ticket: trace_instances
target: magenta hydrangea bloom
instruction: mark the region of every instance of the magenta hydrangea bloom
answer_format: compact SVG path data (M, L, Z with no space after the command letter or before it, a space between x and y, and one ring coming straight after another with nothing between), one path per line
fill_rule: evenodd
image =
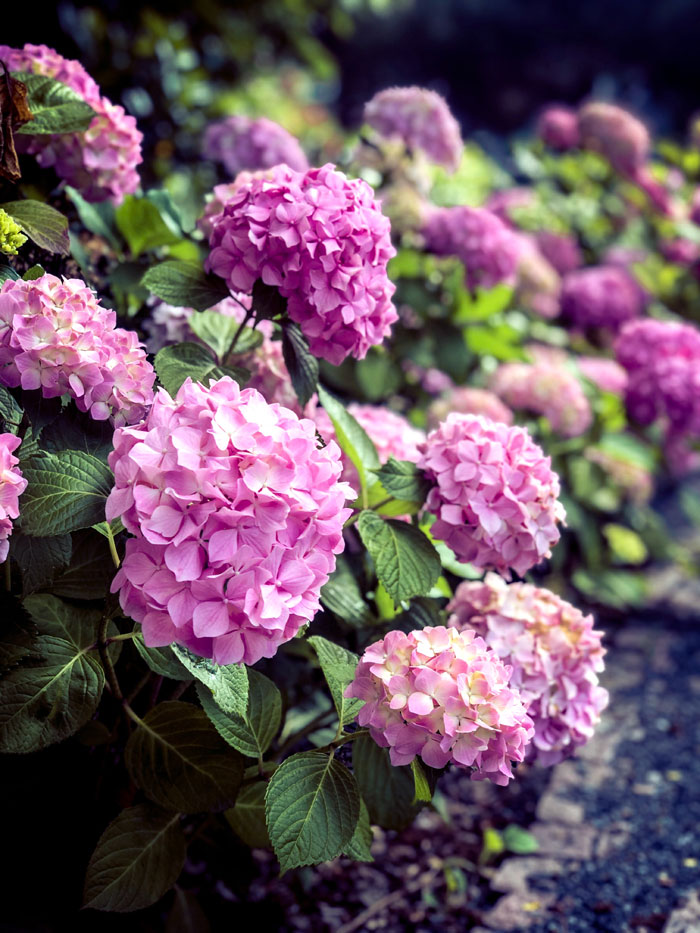
M555 318L560 312L560 301L561 279L556 270L540 250L535 238L526 234L519 234L521 249L518 265L517 274L516 301L523 307L546 319Z
M338 478L342 468L339 448L334 442L318 449L314 423L277 404L268 404L256 389L241 389L226 376L206 387L186 381L174 399L160 389L146 420L137 426L116 430L109 460L116 482L107 502L106 515L110 521L118 516L135 537L127 542L125 559L113 583L124 611L142 625L146 645L155 646L177 642L221 664L256 661L274 655L280 644L292 638L319 610L319 594L344 546L342 528L351 511L344 504L355 492Z
M207 126L204 136L202 150L205 157L222 163L232 177L244 170L266 169L279 164L286 164L292 169L303 172L308 169L308 161L297 139L280 125L265 117L253 118L241 115L233 115Z
M383 137L389 139L398 138L410 149L420 150L433 161L452 171L456 170L461 160L463 145L460 128L444 98L434 91L419 87L414 86L389 88L379 92L364 106L364 120Z
M18 150L34 155L41 167L52 167L61 179L78 189L87 200L94 202L109 200L118 206L126 194L135 192L141 182L136 168L142 161L141 145L143 136L137 129L135 118L126 114L124 109L102 96L98 86L79 62L64 58L54 50L44 45L26 44L21 50L0 45L0 59L10 71L30 72L51 77L67 85L92 107L96 115L85 132L50 135L18 135L15 140Z
M490 288L501 282L514 283L522 249L521 237L507 226L498 216L488 209L460 206L435 208L428 212L422 232L427 250L439 256L455 256L465 265L467 285L472 289L478 286Z
M474 632L439 626L410 632L393 631L366 649L358 665L354 679L344 694L366 701L356 718L361 726L368 726L372 737L381 747L388 747L392 764L396 766L408 764L418 756L430 767L441 768L452 762L459 767L471 770L471 779L489 779L498 785L506 785L513 776L512 763L523 761L534 732L534 726L517 691L509 686L510 671Z
M665 259L669 262L684 266L690 266L696 263L700 258L700 245L686 238L678 237L673 239L660 242L660 250Z
M602 711L608 704L608 692L599 686L598 674L604 669L602 639L602 632L593 630L594 620L549 590L522 583L508 584L496 574L487 574L483 582L465 581L459 585L447 610L452 613L447 623L463 632L476 633L503 663L511 667L510 686L517 691L534 723L534 735L527 756L548 767L571 755L591 738Z
M155 373L135 332L115 327L116 319L114 312L103 308L94 294L83 281L76 279L61 279L47 273L34 281L7 280L0 289L0 385L40 390L45 398L68 395L75 399L78 408L97 420L111 419L116 426L133 423L142 419L152 401Z
M426 501L426 508L436 516L430 532L437 538L446 542L460 560L485 569L495 569L508 577L510 566L521 576L550 554L560 535L557 525L565 519L564 509L558 498L560 491L559 478L551 468L551 461L534 442L525 428L493 422L481 416L451 413L439 427L430 433L422 447L418 466L433 484Z
M563 151L576 147L579 143L579 133L578 116L575 110L566 106L553 104L547 107L539 116L536 127L536 135L547 146L556 150Z
M563 363L543 360L531 364L516 362L502 364L495 372L490 382L490 389L513 409L533 412L546 417L554 431L564 437L575 437L585 433L592 423L592 410L579 379Z
M576 363L581 373L603 391L619 395L625 392L627 385L627 374L624 368L614 360L598 357L576 357Z
M631 113L616 105L598 101L586 104L579 110L578 123L581 145L585 148L598 152L605 157L619 173L633 177L648 158L650 149L650 137L646 126Z
M626 322L641 315L644 311L646 302L644 292L632 275L624 267L608 265L591 267L573 271L563 278L561 296L561 311L563 316L577 328L597 327L617 331Z
M428 426L432 429L437 427L452 412L481 415L493 421L500 422L508 425L512 424L514 418L513 413L501 400L497 395L487 389L463 386L451 388L431 404L427 413Z
M667 418L675 432L700 436L700 331L692 325L646 319L628 323L619 334L615 346L616 358L628 373L626 405L632 417L642 424L649 424L658 418Z
M21 443L21 438L11 433L0 434L0 562L4 562L7 558L9 550L9 539L13 530L12 520L19 518L19 496L26 490L27 482L18 466L20 460L12 454Z
M542 230L536 233L535 238L538 248L542 254L560 275L564 275L583 265L583 258L580 248L573 237Z
M387 263L396 252L391 243L389 221L381 212L370 185L360 179L350 180L330 164L301 174L281 165L240 185L220 216L214 218L207 269L223 277L233 292L251 293L257 279L277 288L286 300L288 315L300 325L313 353L337 365L350 355L362 360L371 346L381 343L398 317L391 300L395 287L387 277Z

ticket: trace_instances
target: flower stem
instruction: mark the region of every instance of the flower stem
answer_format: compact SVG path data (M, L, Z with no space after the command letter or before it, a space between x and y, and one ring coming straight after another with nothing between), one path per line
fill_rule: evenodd
M120 567L120 559L118 554L116 548L114 537L108 524L107 526L108 532L107 536L109 547L110 553L112 557L114 564L117 569Z
M97 643L106 678L112 693L117 700L123 701L123 696L115 671L114 666L109 655L107 643L107 632L110 620L108 616L104 616L100 622Z

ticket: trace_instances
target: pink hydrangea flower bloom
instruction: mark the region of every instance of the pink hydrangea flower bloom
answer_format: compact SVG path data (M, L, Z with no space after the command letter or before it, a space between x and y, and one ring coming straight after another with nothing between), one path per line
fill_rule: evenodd
M579 135L578 116L575 110L566 106L553 104L549 106L543 111L538 119L536 127L536 135L545 145L557 150L564 151L576 147L579 143Z
M561 300L562 315L578 328L598 327L616 331L627 321L643 314L646 302L644 292L632 275L623 267L609 265L592 267L576 270L565 276L562 283Z
M510 226L517 226L513 221L513 213L519 210L532 208L536 200L533 190L528 187L522 186L497 190L492 193L484 206Z
M597 357L577 357L576 362L581 373L603 391L619 395L625 392L627 385L627 374L624 368L614 360Z
M573 237L544 230L535 233L535 239L539 250L542 254L561 276L580 267L583 263L583 258L580 248Z
M493 422L482 416L451 413L439 427L430 433L422 447L418 466L433 484L426 501L426 508L437 517L430 529L433 535L447 543L461 561L486 569L494 569L509 577L510 566L521 576L550 554L560 535L557 524L565 520L564 509L558 498L560 492L559 477L552 471L550 458L546 457L524 428Z
M546 766L555 764L572 754L590 739L608 701L608 692L599 686L598 675L603 669L602 632L593 629L593 616L585 616L575 607L548 590L523 583L508 584L496 574L487 574L483 582L465 581L459 585L447 610L452 613L447 623L461 631L480 636L501 661L512 668L509 685L517 691L534 723L534 736L527 755Z
M700 331L693 325L646 319L627 323L619 334L615 346L617 360L627 370L628 380L626 395L627 408L633 418L642 424L649 424L658 418L666 418L675 432L700 436Z
M478 286L490 288L501 282L512 284L515 280L522 249L522 239L489 209L461 206L436 208L428 212L422 232L427 250L439 256L455 256L465 265L467 285L472 289Z
M141 182L136 168L142 161L141 146L143 135L137 130L135 118L126 114L124 109L102 96L98 86L79 62L64 58L54 50L44 45L26 44L21 50L0 45L0 59L10 71L30 72L51 77L67 85L92 107L96 115L85 132L50 135L18 135L15 140L19 150L35 155L41 167L53 167L60 178L80 191L87 200L94 202L109 200L118 206L126 194L134 193Z
M587 103L579 110L578 122L581 144L584 148L598 152L606 158L616 170L625 175L633 175L647 160L650 150L650 137L646 126L632 114L619 106L599 101Z
M343 550L342 525L351 512L344 504L355 492L338 478L342 469L339 447L333 442L318 449L314 423L277 404L268 404L256 389L241 389L226 376L206 387L186 381L173 400L163 389L158 392L146 420L134 427L116 430L109 460L116 482L106 504L108 521L120 516L127 530L136 536L127 542L126 557L113 583L124 611L142 625L146 645L155 646L177 642L221 664L252 663L276 653L279 645L290 639L318 612L320 590L335 567L336 555Z
M517 274L516 301L523 307L547 319L555 318L560 312L560 300L561 280L558 273L539 248L536 238L525 234L519 234L521 249L518 265Z
M21 438L9 433L0 434L0 563L6 561L9 550L9 539L13 530L12 520L19 518L19 496L26 490L27 482L18 466L20 460L13 455L13 451L21 444Z
M241 115L233 115L209 125L204 134L202 150L205 157L222 163L232 177L244 170L266 169L279 164L285 164L294 170L303 172L308 169L307 159L297 139L280 125L265 117L253 118Z
M369 185L360 179L350 180L330 164L304 173L295 172L285 166L278 166L263 176L257 175L240 185L219 216L213 215L207 269L224 278L232 291L251 293L257 279L277 288L286 300L288 315L299 324L313 353L336 365L350 355L359 359L388 335L397 315L391 300L395 288L387 276L387 262L396 253L390 239L389 221L381 212Z
M392 764L396 766L408 764L419 755L428 766L440 768L452 762L459 767L471 770L471 779L489 779L498 785L506 785L513 776L512 763L523 761L534 731L533 724L518 693L508 685L511 672L474 632L439 626L412 632L393 631L366 649L345 695L366 701L357 717L359 724L368 727L372 737L381 747L388 747Z
M428 426L432 429L437 427L452 412L468 414L482 415L491 420L509 425L513 423L513 412L499 399L497 395L487 389L461 386L449 390L431 404L427 413Z
M513 409L535 412L546 417L554 431L564 437L575 437L585 433L592 423L592 409L578 378L563 363L541 360L532 364L517 362L501 364L490 380L490 389Z
M453 172L458 166L463 152L463 143L459 126L443 97L431 90L414 86L389 88L377 93L364 107L364 120L383 137L389 139L398 138L410 149L420 150L433 161Z
M697 262L700 257L700 245L688 239L682 237L678 237L671 240L662 241L660 244L660 250L665 259L669 262L685 266L690 266Z
M79 409L97 420L111 419L116 426L136 422L143 417L152 401L155 375L135 332L115 327L116 315L100 306L99 301L85 283L77 279L63 279L47 274L33 281L7 280L0 289L0 384L40 390L48 398L67 394L74 398Z

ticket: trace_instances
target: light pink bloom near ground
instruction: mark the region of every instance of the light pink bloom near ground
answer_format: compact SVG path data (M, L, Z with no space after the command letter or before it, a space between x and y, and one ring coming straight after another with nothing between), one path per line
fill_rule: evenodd
M450 389L432 403L427 414L429 428L436 428L452 412L468 414L482 415L491 420L510 425L513 421L513 412L499 399L497 395L487 389L463 386Z
M83 281L76 279L63 279L47 274L33 281L7 280L0 289L0 384L40 390L45 398L68 395L75 399L78 408L97 420L111 419L116 426L133 423L142 419L152 401L155 373L135 332L115 327L116 319L114 312L101 307L99 301Z
M644 311L646 302L643 290L631 274L620 266L609 265L590 267L573 271L563 278L561 296L561 313L576 328L606 328L615 332L626 322L641 315Z
M451 615L447 623L464 632L475 632L512 671L509 684L519 694L534 722L535 732L528 756L547 766L561 761L590 739L608 701L608 692L599 686L597 675L603 670L602 632L593 629L594 620L549 590L522 583L507 584L497 574L487 574L483 582L466 581L460 584L447 608Z
M549 106L543 111L538 119L536 127L536 135L549 147L562 151L574 148L579 142L578 116L575 110L566 106L553 104Z
M55 135L18 135L15 141L19 150L34 155L42 167L53 167L60 178L80 191L87 200L95 202L107 200L119 205L126 194L132 193L139 187L140 181L136 166L142 162L141 146L142 134L137 130L135 118L126 114L124 109L102 96L98 86L79 62L64 58L54 50L44 45L26 44L21 50L0 45L0 58L10 71L24 71L49 76L67 85L77 93L95 110L96 114L86 132Z
M410 632L393 631L366 649L345 695L367 701L356 718L361 726L368 726L372 737L380 746L389 748L392 765L406 765L419 755L428 766L440 768L452 762L459 767L471 769L471 779L487 779L504 786L513 776L511 763L522 761L533 735L533 725L517 692L509 687L510 671L475 633L438 626Z
M391 298L396 287L388 280L386 267L395 250L391 243L388 219L382 214L369 185L360 179L350 180L330 164L301 174L281 165L240 185L219 216L213 214L207 269L222 277L233 292L251 293L257 279L277 288L287 302L288 315L299 324L314 354L337 365L349 355L363 359L370 347L384 341L397 317Z
M272 655L318 612L320 590L335 566L336 555L343 550L342 527L350 512L344 504L355 493L340 480L340 450L334 442L318 449L314 423L276 404L269 405L255 389L241 389L226 376L206 388L187 380L173 399L160 389L146 420L136 427L116 430L110 462L116 481L107 503L108 521L120 516L127 530L137 537L128 540L124 562L112 583L125 613L142 624L146 645L155 646L178 642L222 665L242 661L249 664Z
M433 161L453 172L458 167L463 149L460 128L443 97L431 90L414 86L389 88L377 93L364 107L364 120L386 139L398 138L410 149L420 150Z
M430 529L433 535L447 543L461 561L486 569L495 569L508 577L510 566L521 576L550 554L560 535L557 525L565 520L565 512L558 498L560 490L558 475L552 471L550 458L546 457L524 428L493 422L481 416L452 413L439 427L427 436L418 465L433 484L425 505L437 517Z
M233 115L209 125L205 132L202 147L204 157L222 163L229 174L233 177L243 170L266 169L279 164L285 164L297 171L307 171L308 162L298 140L280 125L265 117L253 118L241 115Z
M27 483L18 467L19 459L12 454L21 443L21 438L10 433L0 434L0 562L4 562L7 558L9 550L9 539L13 530L12 520L19 518L19 496L26 490Z

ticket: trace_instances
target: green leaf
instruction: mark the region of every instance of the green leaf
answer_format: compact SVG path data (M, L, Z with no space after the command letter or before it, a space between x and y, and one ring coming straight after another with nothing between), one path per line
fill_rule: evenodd
M57 571L69 565L72 551L71 535L66 534L50 537L33 537L15 531L12 538L12 557L18 564L22 573L22 586L24 596L32 593L51 582Z
M314 649L318 657L320 665L326 679L340 722L344 725L354 720L358 711L364 706L364 701L356 698L349 699L344 697L344 692L347 687L354 679L359 657L352 652L320 636L311 636L308 641Z
M631 529L620 524L608 523L602 529L607 540L615 563L630 564L643 564L649 556L648 550L641 536Z
M388 750L379 746L368 736L361 736L352 742L353 769L363 799L367 805L370 821L388 829L401 830L410 824L418 810L414 803L414 781L410 766L395 767L391 765Z
M36 625L39 633L34 648L37 658L29 657L8 672L0 681L0 750L14 754L30 752L62 740L76 732L95 713L104 685L103 669L93 649L100 617L99 611L74 608L51 595L33 595L24 599L24 607Z
M197 684L197 691L202 707L219 733L226 742L244 755L254 758L262 757L279 730L282 712L282 700L280 692L273 682L258 672L249 668L248 673L249 687L247 707L244 716L222 710L215 701L211 692L201 684Z
M211 310L206 310L193 314L188 321L189 327L214 353L218 360L225 360L234 338L240 327L240 323L236 318ZM259 336L262 343L262 335L249 328L246 329Z
M502 854L505 850L505 844L502 834L497 830L491 827L486 827L483 832L482 847L479 857L479 863L484 864L488 862L496 856Z
M134 646L149 668L161 676L180 681L191 680L191 674L178 660L169 646L157 647L149 647L144 644L142 632L137 632L132 639Z
M421 595L426 595L440 576L441 569L439 556L427 537L418 529L403 521L385 520L372 511L362 511L358 520L359 533L373 560L378 578L396 603Z
M154 364L159 380L168 393L173 397L188 377L208 387L210 380L216 380L228 375L242 385L247 381L249 375L247 371L238 368L218 365L213 359L207 349L195 343L182 343L165 347L159 351L155 358Z
M336 568L321 591L321 601L323 605L353 627L363 627L371 624L376 621L363 597L359 584L353 575L347 562L343 557L339 556L336 563Z
M23 281L33 281L44 276L46 274L44 269L40 264L36 264L31 267L24 273L22 277Z
M209 721L204 712L191 704L178 701L167 701L158 704L150 710L131 735L125 750L125 762L130 775L134 781L153 802L167 809L190 813L196 813L223 809L232 805L236 797L243 775L243 758L223 741Z
M415 758L411 763L411 769L414 780L414 803L425 802L429 803L432 799L432 793L424 770L419 759Z
M6 203L0 205L19 225L24 233L39 247L53 253L67 256L70 252L70 245L68 233L68 220L64 215L49 205L35 200L23 200Z
M197 656L181 645L174 644L172 648L174 655L195 678L210 690L216 703L221 710L242 716L246 716L249 692L249 681L247 668L241 664L219 665L209 659Z
M41 434L41 450L52 454L68 450L80 451L94 456L106 464L108 456L113 449L114 428L109 422L96 420L71 406L44 428Z
M216 275L208 274L197 264L175 260L168 260L148 270L143 277L142 283L149 291L169 304L180 307L191 307L198 311L204 311L226 298L230 297L230 293L224 281Z
M343 854L356 861L369 862L374 861L370 848L373 840L373 836L369 818L369 814L364 800L360 800L360 813L355 831L350 841L343 851Z
M262 279L258 279L254 284L252 294L252 304L255 314L256 320L280 318L286 316L287 306L287 299L280 294L279 289L275 286L265 284Z
M32 120L15 130L16 133L31 135L78 133L87 130L96 114L92 107L75 91L63 83L51 77L35 73L19 72L12 75L26 85L28 94L28 102L32 115Z
M465 331L465 341L468 349L478 356L490 355L502 361L526 359L523 349L515 342L519 335L506 325L498 327L480 326L470 326Z
M71 186L66 186L64 190L66 194L73 203L75 207L82 225L89 231L102 238L118 253L121 251L121 245L116 235L114 224L115 209L111 203L107 201L98 203L93 203L86 201L77 190Z
M305 406L316 391L319 374L319 363L315 356L310 352L307 340L303 335L298 325L290 321L285 321L282 327L282 347L284 360L301 407Z
M0 285L8 280L19 280L21 277L14 268L9 265L2 263L4 264L0 264Z
M282 873L299 866L317 864L337 857L351 841L359 819L360 799L355 780L347 768L330 755L320 751L300 752L285 760L277 770L268 785L266 796L266 818L271 843L280 863Z
M121 205L115 211L115 222L118 229L126 241L132 256L136 257L144 252L179 242L181 236L174 233L163 219L157 206L149 200L131 195L127 195Z
M93 455L79 451L68 450L55 453L42 453L22 462L22 473L29 483L22 498L21 525L23 532L38 537L57 535L91 526L104 520L105 503L113 484L113 476L107 465Z
M267 847L271 845L265 818L265 793L268 786L263 780L241 788L234 807L226 811L224 815L236 834L250 847Z
M3 431L8 433L17 434L23 418L23 411L19 404L11 393L4 387L0 386L0 419Z
M123 810L109 825L100 838L88 864L83 903L86 908L117 912L128 912L144 908L156 902L172 887L182 870L185 858L185 839L180 823L180 814L161 810L149 805L140 805Z
M355 419L338 400L322 387L318 385L318 394L319 400L330 418L336 433L336 438L339 445L349 458L357 470L360 481L362 494L365 495L371 486L378 482L377 477L371 471L378 469L380 465L378 456L375 446L367 434Z
M383 487L389 494L397 499L406 500L414 502L423 503L431 486L430 482L425 478L423 471L419 470L415 463L408 461L397 461L392 457L376 472Z
M502 835L503 841L507 850L515 854L526 855L534 853L539 850L539 844L535 836L526 830L514 824L511 824L507 826Z
M70 564L64 572L54 576L51 588L55 595L78 600L87 600L104 598L107 594L115 569L106 544L94 530L88 529L72 534L72 554Z
M408 609L392 619L392 628L399 628L407 633L421 629L427 626L435 626L444 625L445 621L438 604L434 599L427 597L417 597L412 600Z

